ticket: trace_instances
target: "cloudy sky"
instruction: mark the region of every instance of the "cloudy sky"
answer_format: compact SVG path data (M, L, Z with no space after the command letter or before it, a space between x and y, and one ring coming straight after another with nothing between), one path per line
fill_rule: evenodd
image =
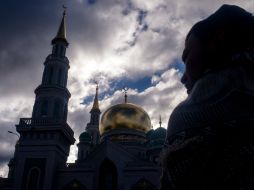
M13 154L17 136L9 134L8 130L15 131L15 126L19 121L19 117L31 117L34 100L34 90L40 83L43 70L43 63L46 57L51 51L50 41L55 37L62 15L62 4L67 5L67 37L70 44L67 53L70 63L68 87L72 95L69 104L68 122L74 131L77 140L80 133L84 130L89 117L89 113L95 91L95 81L99 81L100 105L102 112L111 105L123 102L124 98L123 88L128 87L128 100L143 107L149 114L154 128L158 127L158 119L161 114L163 127L167 128L167 121L174 107L186 97L186 91L179 81L184 70L184 66L181 60L181 53L183 49L185 35L194 23L205 18L225 3L239 5L254 14L254 0L248 0L108 0L16 0L0 0L0 21L1 25L0 36L0 124L1 131L0 136L0 176L6 176L8 171L7 163ZM72 145L69 162L75 161L77 148Z

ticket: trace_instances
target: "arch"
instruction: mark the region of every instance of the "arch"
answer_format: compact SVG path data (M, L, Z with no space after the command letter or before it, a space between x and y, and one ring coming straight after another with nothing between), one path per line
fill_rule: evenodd
M60 55L61 51L61 45L57 44L56 43L53 47L53 54L57 56Z
M94 123L94 118L95 118L94 114L91 114L91 123Z
M95 118L95 123L98 123L99 121L99 117L96 113Z
M57 45L54 45L53 48L53 54L56 55L57 53Z
M73 180L66 184L62 189L63 190L87 190L87 188L79 181L75 179L73 179Z
M62 84L62 70L61 67L58 71L58 75L57 84L61 86Z
M117 190L117 169L113 162L111 160L107 159L105 159L102 163L99 170L99 181L98 190Z
M28 173L27 181L26 186L26 190L39 190L40 185L39 181L40 182L41 171L40 168L36 167L34 167L30 169Z
M54 106L53 116L56 118L59 118L60 114L60 104L61 104L60 100L56 100Z
M157 190L157 189L152 183L147 180L143 178L139 180L132 186L131 190Z
M66 47L62 46L60 48L60 54L58 55L63 56L65 55L65 48Z

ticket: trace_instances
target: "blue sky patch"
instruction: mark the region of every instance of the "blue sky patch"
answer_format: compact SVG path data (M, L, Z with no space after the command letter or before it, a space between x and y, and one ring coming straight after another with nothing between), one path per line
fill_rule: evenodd
M182 60L178 59L175 59L172 64L169 65L169 69L172 68L174 68L178 70L182 73L184 73L185 67L184 62L183 64Z
M137 89L139 93L143 91L151 86L151 77L149 76L150 77L145 77L141 79L137 80L131 80L124 78L119 79L111 82L111 85L110 83L111 88L109 91L103 92L99 92L99 100L104 99L105 96L111 96L118 90L123 90L126 86L126 88ZM82 102L79 104L88 104L93 101L94 97L94 93L93 95L85 97L84 98Z

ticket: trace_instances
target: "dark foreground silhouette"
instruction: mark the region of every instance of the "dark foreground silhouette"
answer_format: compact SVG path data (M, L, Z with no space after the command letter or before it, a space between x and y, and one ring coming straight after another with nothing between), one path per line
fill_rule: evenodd
M185 72L182 78L182 83L186 86L188 94L187 99L178 105L173 112L169 121L167 133L167 149L164 154L163 167L163 174L161 180L161 190L169 189L175 190L196 189L194 190L227 189L239 189L243 190L254 189L254 17L249 13L239 7L230 5L224 5L213 14L206 19L195 24L187 35L186 40L185 47L182 58L186 66Z

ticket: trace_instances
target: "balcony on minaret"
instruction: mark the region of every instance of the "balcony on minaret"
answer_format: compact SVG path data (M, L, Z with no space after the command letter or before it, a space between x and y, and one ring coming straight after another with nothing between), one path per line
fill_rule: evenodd
M68 143L73 144L75 141L74 136L73 138L74 133L70 126L64 121L53 118L44 118L46 119L40 118L20 118L19 124L16 125L16 129L19 134L20 134L20 138L19 145L21 146L26 145L32 141L30 140L37 140L33 142L33 145L37 143L37 142L42 143L39 145L51 143L56 140L55 144L56 143L61 144L61 146L65 147L65 149L68 153Z

